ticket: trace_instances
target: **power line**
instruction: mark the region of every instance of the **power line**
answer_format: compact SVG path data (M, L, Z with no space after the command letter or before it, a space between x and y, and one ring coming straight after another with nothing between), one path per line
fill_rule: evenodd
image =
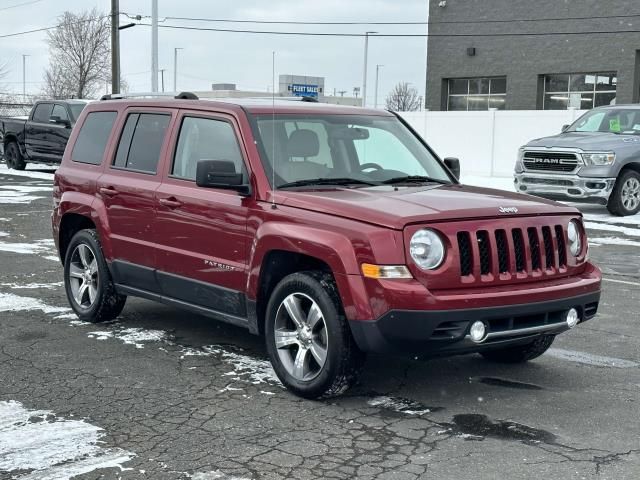
M0 39L1 38L13 37L32 33L47 31L56 29L66 24L59 24L57 25L30 30L8 34L0 35ZM76 25L102 19L111 17L111 15L105 15L96 18L92 18L75 22L71 22L68 24Z
M176 17L172 16L164 17L164 20L199 21L200 22L223 23L287 25L320 25L324 26L335 25L353 26L358 25L387 25L391 26L416 25L459 24L511 23L532 22L548 22L552 21L583 20L634 18L640 17L640 14L628 14L624 15L582 16L555 18L527 18L505 19L463 20L447 20L426 22L422 21L363 21L359 22L353 21L297 21L275 20L252 20L220 18L182 17ZM136 18L136 16L125 13L124 14L130 18ZM149 18L149 16L141 16L145 18Z
M630 33L640 33L640 30L603 30L599 31L591 30L583 32L520 32L510 33L506 32L494 33L473 33L451 34L370 34L369 37L393 38L419 38L444 37L448 38L457 37L510 37L531 36L580 35L615 34ZM172 25L159 25L160 28L183 30L206 31L233 33L260 34L273 35L302 36L341 37L364 37L365 33L312 32L252 30L240 29L228 29ZM140 23L137 25L146 26L151 26L151 24L145 23Z
M6 7L0 8L0 11L3 11L19 7L24 6L31 5L40 2L44 0L33 0L31 1L22 3Z

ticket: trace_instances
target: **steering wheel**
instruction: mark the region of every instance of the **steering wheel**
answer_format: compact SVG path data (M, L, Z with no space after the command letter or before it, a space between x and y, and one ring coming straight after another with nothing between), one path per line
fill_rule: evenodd
M379 170L383 170L384 168L378 164L377 163L369 162L371 163L367 163L360 165L360 171L362 171L373 168L374 169Z

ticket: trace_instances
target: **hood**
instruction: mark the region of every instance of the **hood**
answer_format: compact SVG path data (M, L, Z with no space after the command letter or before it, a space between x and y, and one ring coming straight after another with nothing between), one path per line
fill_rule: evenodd
M345 188L338 188L297 191L278 191L278 202L284 205L357 220L390 228L401 229L410 224L465 219L562 214L578 214L576 209L553 201L531 196L499 190L459 185L439 185L418 187L401 187L397 190L389 186L351 189ZM505 213L501 213L500 208L507 209Z
M629 138L637 138L627 135L623 135L611 133L595 132L569 132L553 136L536 139L529 142L525 147L543 147L578 148L586 151L595 150L613 150L619 147L627 146L629 142Z

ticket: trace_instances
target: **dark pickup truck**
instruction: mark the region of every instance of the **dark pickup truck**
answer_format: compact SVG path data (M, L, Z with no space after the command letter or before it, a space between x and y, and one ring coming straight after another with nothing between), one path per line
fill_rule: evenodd
M5 160L8 167L18 170L23 170L28 162L35 163L60 164L73 125L88 102L83 100L59 100L55 101L39 101L34 105L28 118L20 118L0 117L0 154Z

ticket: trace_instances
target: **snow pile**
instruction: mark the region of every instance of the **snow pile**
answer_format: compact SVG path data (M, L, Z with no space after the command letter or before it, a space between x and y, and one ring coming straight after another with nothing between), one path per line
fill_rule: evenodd
M58 418L50 411L26 410L21 403L14 401L1 401L0 407L0 472L27 471L31 472L13 478L24 480L67 479L103 468L122 468L122 464L132 459L134 454L118 448L104 448L98 445L102 436L102 429L81 420L69 420Z

